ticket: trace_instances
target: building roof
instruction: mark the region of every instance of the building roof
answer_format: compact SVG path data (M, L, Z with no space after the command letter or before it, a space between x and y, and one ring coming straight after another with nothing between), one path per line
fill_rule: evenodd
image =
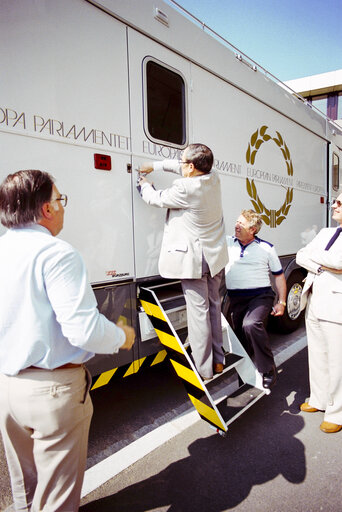
M310 76L288 81L284 83L294 91L300 94L305 97L311 96L315 96L332 92L342 91L342 69L334 71Z

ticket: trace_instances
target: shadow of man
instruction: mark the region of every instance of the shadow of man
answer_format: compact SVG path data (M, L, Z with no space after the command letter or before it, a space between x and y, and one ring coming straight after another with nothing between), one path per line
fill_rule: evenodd
M263 398L241 416L230 428L227 438L214 434L197 440L188 445L189 456L172 463L159 473L127 487L114 494L80 507L81 512L93 511L102 512L135 512L167 510L171 512L216 512L233 508L245 500L253 487L270 481L281 475L291 484L299 484L305 480L306 470L304 444L294 436L304 427L303 418L297 414L299 405L307 393L307 380L301 364L297 365L299 370L294 373L286 370L288 362L283 366L282 375L271 394ZM152 464L156 456L165 457L172 455L173 444L177 442L178 436L167 444L145 458L141 468L148 468L148 462Z

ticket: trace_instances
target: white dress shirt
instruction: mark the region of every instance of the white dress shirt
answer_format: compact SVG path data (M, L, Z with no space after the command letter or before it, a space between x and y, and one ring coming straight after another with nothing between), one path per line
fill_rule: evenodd
M33 224L23 228L9 229L0 239L0 372L9 375L14 375L31 365L51 370L67 363L82 363L90 359L96 353L116 353L126 340L124 331L108 320L98 311L95 297L87 278L87 274L84 262L79 253L68 243L51 235L47 229L37 224Z

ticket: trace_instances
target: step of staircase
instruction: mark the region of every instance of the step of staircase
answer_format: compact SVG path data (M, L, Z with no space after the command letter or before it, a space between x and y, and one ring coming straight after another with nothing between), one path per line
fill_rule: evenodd
M244 384L229 396L222 397L216 404L217 407L222 416L225 421L227 426L235 420L245 411L249 408L262 397L265 395L265 391L251 386L248 384Z
M235 354L229 353L225 355L225 359L224 368L222 372L223 373L217 373L213 375L213 378L206 380L202 381L206 386L217 379L218 379L224 376L226 377L226 374L234 368L236 368L243 358L240 356Z
M262 377L222 314L221 320L223 328L223 345L225 353L225 367L222 373L214 375L213 379L203 380L197 370L188 351L173 326L154 291L147 288L140 288L140 302L151 322L161 342L165 346L171 363L176 373L183 383L190 400L203 420L207 421L209 425L223 435L227 432L228 425L238 417L264 395L270 392L262 387ZM216 381L223 398L213 400L212 393L215 393L215 384L211 387L211 383ZM228 396L228 388L234 375L238 389ZM225 377L219 382L220 377ZM212 388L210 393L208 387ZM241 382L246 383L240 386Z

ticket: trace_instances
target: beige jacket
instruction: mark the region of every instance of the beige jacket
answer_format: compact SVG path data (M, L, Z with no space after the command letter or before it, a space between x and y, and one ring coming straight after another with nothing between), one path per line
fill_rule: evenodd
M314 307L314 313L318 319L339 323L342 323L342 274L336 274L329 271L324 271L318 274L318 269L321 265L336 269L342 269L342 233L328 251L324 250L326 246L336 230L336 228L324 228L318 234L308 245L298 251L296 260L298 264L308 270L308 274L304 286L301 301L301 310L305 307L307 302L308 294L313 293L312 307Z
M143 184L141 191L142 197L147 204L168 209L165 224L162 244L159 261L159 269L160 275L166 278L200 278L202 274L202 252L209 266L211 275L215 275L224 268L228 261L228 257L222 209L220 181L218 175L214 170L208 174L199 176L176 179L170 188L163 190L156 190L148 183ZM179 173L179 166L177 161L165 160L154 165L155 169L161 166L163 170Z

